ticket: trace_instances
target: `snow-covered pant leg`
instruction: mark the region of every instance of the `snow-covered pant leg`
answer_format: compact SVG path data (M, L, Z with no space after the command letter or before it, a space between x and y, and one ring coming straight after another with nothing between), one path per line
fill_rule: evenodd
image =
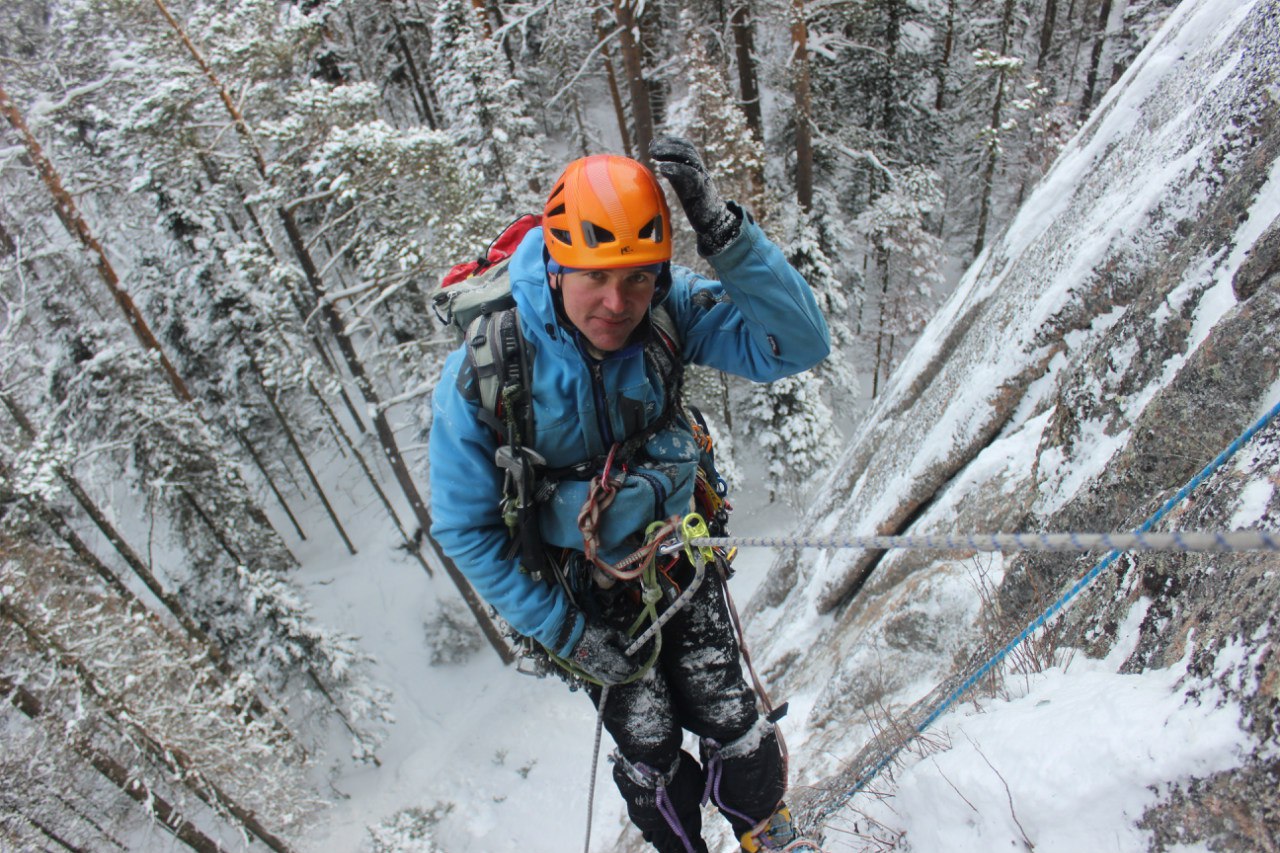
M710 799L733 827L735 835L739 837L773 814L781 804L785 791L785 768L775 727L761 717L755 726L737 740L723 745L709 737L702 740L700 749Z
M613 776L627 806L629 816L648 842L662 853L703 853L707 850L701 838L701 799L704 788L702 771L695 757L681 750L683 733L662 666L658 664L636 682L611 687L602 712L603 722L618 747ZM597 617L622 630L629 628L640 608L628 598L624 590L616 589L600 593ZM589 688L593 700L599 705L601 693L599 688Z
M661 655L652 670L635 683L611 687L603 712L604 725L614 739L622 760L615 766L614 777L627 804L629 814L649 842L663 853L699 853L706 848L700 838L700 812L705 777L696 760L680 750L684 729L718 744L739 746L720 759L719 806L739 835L770 815L782 797L785 783L781 758L772 726L759 718L754 693L743 675L736 634L724 599L721 578L710 569L704 583L684 607L663 627ZM656 789L641 784L627 769L628 764L666 775L676 768L662 796L669 808L661 809ZM637 612L615 594L603 607L602 616L612 624L627 628ZM599 702L599 689L591 690L593 699ZM673 828L671 815L678 815L678 826Z
M674 768L652 768L646 765L634 765L621 755L616 755L613 773L614 779L626 803L629 816L647 842L661 853L708 853L708 849L701 836L701 799L704 789L702 771L694 757L681 749Z
M705 853L706 848L701 838L701 801L704 788L702 771L696 759L681 749L683 733L675 717L668 684L660 669L655 667L641 679L630 684L611 687L603 709L603 722L618 747L613 773L615 782L626 803L629 816L647 841L663 853ZM601 692L596 688L591 690L593 700L599 705Z
M725 600L720 575L709 572L707 579L684 610L673 619L664 631L663 671L669 681L680 725L702 738L704 771L709 781L707 792L739 836L772 814L785 795L785 768L774 726L759 716L755 694L743 674L737 637Z

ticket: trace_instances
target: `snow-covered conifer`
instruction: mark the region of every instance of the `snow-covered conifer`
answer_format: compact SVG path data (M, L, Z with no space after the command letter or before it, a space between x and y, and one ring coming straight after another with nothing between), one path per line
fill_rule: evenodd
M0 647L7 693L15 689L12 673L23 672L20 689L30 698L23 709L31 724L47 732L62 731L70 737L43 741L66 771L87 775L92 752L134 769L134 774L166 789L165 797L189 810L218 813L242 830L265 837L298 830L304 817L321 804L306 777L305 753L276 719L250 711L254 689L252 679L228 684L200 651L181 642L158 620L113 595L100 592L81 566L57 553L2 538L0 569ZM73 826L67 815L53 811L58 826ZM49 800L47 793L29 804L32 809ZM98 827L109 838L111 827Z
M874 302L869 306L874 315L866 324L869 334L874 333L873 389L878 389L932 314L937 302L937 291L941 284L942 244L932 230L932 218L938 214L942 203L938 177L930 169L912 168L899 173L887 191L879 195L854 224L866 236L875 270Z
M500 41L487 36L475 6L466 0L441 0L432 24L431 74L459 156L474 172L489 177L484 197L506 210L525 212L539 209L549 188L541 182L550 170L546 152L546 142L534 121L520 81L512 76L503 56Z
M716 54L709 49L703 29L695 25L693 10L685 9L680 12L676 32L681 34L683 43L669 76L672 96L667 108L663 131L691 140L717 177L717 188L725 198L736 200L760 219L766 218L764 190L764 147L753 137L744 114L728 84L726 69L713 58Z
M811 371L768 383L753 385L746 401L747 420L746 427L763 452L767 468L770 500L780 498L798 506L804 497L804 489L837 458L839 435L834 424L832 411L822 398L822 380Z

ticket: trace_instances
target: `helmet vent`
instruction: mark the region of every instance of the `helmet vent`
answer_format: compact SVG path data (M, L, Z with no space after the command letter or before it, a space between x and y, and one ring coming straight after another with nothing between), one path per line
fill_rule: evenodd
M572 245L572 239L570 233L565 230L552 228L548 230L558 241L566 245Z
M585 242L589 248L596 248L599 244L613 242L617 239L614 234L608 230L594 224L584 219L581 223Z
M650 239L657 243L663 243L663 228L662 215L657 215L639 230L638 237L641 239Z
M566 213L566 206L562 203L545 213L545 217L550 217L562 215Z

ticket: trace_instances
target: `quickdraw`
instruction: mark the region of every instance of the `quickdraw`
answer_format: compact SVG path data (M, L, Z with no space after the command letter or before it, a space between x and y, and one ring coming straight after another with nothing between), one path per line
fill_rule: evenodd
M695 569L694 578L669 606L655 618L649 628L632 642L626 651L628 655L634 654L652 637L659 636L663 626L686 605L702 584L708 559L714 562L715 554L711 548L695 548L689 544L693 539L706 535L707 527L705 520L696 513L690 513L680 521L681 536L674 543L660 544L657 549L658 553L669 553L682 548L688 556ZM666 529L670 524L656 523L649 528L656 532L655 528Z

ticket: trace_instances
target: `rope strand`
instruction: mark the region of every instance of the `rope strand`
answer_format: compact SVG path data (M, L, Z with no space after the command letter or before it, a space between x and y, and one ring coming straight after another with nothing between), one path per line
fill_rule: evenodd
M1071 552L1140 550L1144 551L1213 552L1280 551L1280 534L1261 530L1149 532L1141 529L1132 532L1088 533L1051 533L931 534L886 536L872 535L813 537L706 537L691 539L690 544L696 547L749 547L888 550L893 549L946 550L993 552L1040 551Z

